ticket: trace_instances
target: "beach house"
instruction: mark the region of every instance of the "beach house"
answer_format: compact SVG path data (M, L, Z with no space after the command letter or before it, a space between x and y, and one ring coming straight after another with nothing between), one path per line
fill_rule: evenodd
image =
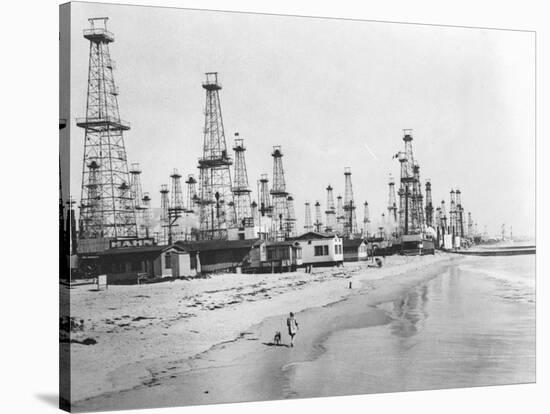
M252 272L260 267L261 262L265 260L267 256L266 247L266 242L259 239L247 239L243 240L216 240L194 241L177 241L174 245L184 251L191 252L196 252L200 260L200 269L202 273L229 272Z
M343 239L334 233L308 232L292 239L294 246L301 248L302 254L302 266L332 266L342 264L344 260L343 251Z
M107 275L107 283L112 284L129 284L138 283L138 279L155 279L167 277L192 277L200 273L200 263L196 252L176 245L168 246L155 246L127 247L119 247L109 249L96 253L98 266L97 273Z

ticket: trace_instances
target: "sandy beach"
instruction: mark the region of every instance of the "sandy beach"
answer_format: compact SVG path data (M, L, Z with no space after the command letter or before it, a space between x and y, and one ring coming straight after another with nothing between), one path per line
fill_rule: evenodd
M423 257L388 257L383 268L368 268L366 263L346 263L344 267L314 269L312 275L300 272L283 274L244 275L234 274L214 275L205 279L185 280L138 286L110 286L107 291L96 292L89 285L71 289L71 311L74 316L85 321L84 331L78 335L78 339L91 338L98 342L94 345L71 344L72 397L75 410L107 409L244 400L288 397L284 395L273 395L273 389L256 389L272 382L258 379L267 373L239 368L229 374L235 384L241 384L238 391L222 386L224 392L203 390L203 382L187 374L203 375L207 384L214 384L204 367L220 367L220 360L236 361L241 357L253 364L255 358L263 358L263 352L277 352L281 347L268 346L276 330L283 331L283 342L288 342L284 326L284 316L291 310L298 314L307 328L300 332L297 346L289 353L280 354L289 361L274 359L261 370L280 373L276 366L314 357L316 344L334 330L388 323L388 314L373 306L400 297L413 287L441 272L442 267L461 259L453 255L437 254ZM315 321L316 314L327 306L331 307L330 322L324 319L322 325ZM138 389L144 400L139 402L134 396L126 402L123 393ZM155 388L155 401L148 403L146 389ZM170 381L177 381L177 389L184 388L185 393L171 391ZM216 362L208 361L208 354L216 352ZM256 373L246 378L239 378L241 372ZM250 382L251 387L242 387L243 383Z

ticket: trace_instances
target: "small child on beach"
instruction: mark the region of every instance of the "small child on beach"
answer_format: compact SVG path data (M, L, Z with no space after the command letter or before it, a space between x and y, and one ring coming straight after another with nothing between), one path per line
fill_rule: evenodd
M291 341L290 346L293 347L293 341L298 329L298 323L295 318L293 312L290 312L290 316L287 318L287 322L288 332L291 338Z

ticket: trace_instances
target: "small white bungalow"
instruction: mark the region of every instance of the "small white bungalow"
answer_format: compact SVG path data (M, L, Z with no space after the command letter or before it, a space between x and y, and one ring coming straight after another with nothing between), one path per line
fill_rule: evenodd
M343 251L343 240L337 234L331 233L307 232L297 237L293 238L294 245L302 249L302 262L303 266L332 266L342 264L344 260Z

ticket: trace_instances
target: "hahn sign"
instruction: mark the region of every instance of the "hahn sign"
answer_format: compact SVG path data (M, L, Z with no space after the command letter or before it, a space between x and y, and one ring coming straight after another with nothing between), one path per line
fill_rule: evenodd
M110 247L113 248L137 247L150 246L154 245L154 238L137 238L136 239L132 239L110 240Z

